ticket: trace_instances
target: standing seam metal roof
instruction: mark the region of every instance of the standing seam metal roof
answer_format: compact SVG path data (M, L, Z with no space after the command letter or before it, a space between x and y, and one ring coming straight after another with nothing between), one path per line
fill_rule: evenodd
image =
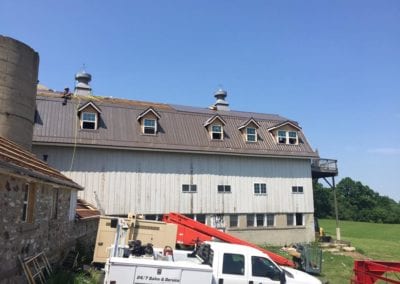
M276 115L231 111L218 111L206 109L182 106L95 97L76 97L68 101L67 105L62 105L61 93L47 94L37 96L37 112L34 131L33 143L54 143L86 145L108 147L177 151L210 152L222 154L237 155L317 157L316 153L312 150L303 133L299 130L299 139L301 143L293 145L278 144L272 134L268 129L287 120L286 118ZM79 129L79 120L77 112L78 107L91 100L102 109L98 130L87 130ZM137 120L138 115L150 107L158 112L161 117L158 122L158 135L148 135L142 134L140 124ZM204 123L216 114L222 117L226 123L224 127L224 139L220 141L212 140ZM242 133L238 128L252 117L261 127L257 130L258 136L258 141L254 143L245 141ZM290 121L296 125L295 121Z

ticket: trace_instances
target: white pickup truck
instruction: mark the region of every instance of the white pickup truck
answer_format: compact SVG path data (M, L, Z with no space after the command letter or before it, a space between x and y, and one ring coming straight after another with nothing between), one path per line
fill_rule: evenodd
M161 255L161 251L155 250L153 257L110 257L105 266L106 275L104 284L129 284L133 283L140 284L172 283L181 284L265 284L269 283L280 284L285 283L289 284L293 283L304 284L321 284L320 280L304 272L294 269L286 267L281 267L276 264L266 255L260 251L251 247L234 244L223 243L219 242L205 242L191 255L186 251L174 250L172 256L166 257Z

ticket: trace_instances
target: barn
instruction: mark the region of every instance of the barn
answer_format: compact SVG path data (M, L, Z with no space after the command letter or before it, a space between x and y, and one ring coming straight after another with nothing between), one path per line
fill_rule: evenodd
M130 212L142 214L148 219L161 219L163 213L178 212L252 242L284 245L296 242L308 242L314 240L313 196L311 162L319 156L310 146L298 122L275 114L254 113L231 110L227 98L227 92L221 89L214 93L215 100L213 105L204 108L94 96L90 86L91 74L82 71L76 75L77 84L72 95L68 90L57 92L44 88L39 88L37 93L32 152L86 189L78 193L79 197L93 204L106 215L125 216Z

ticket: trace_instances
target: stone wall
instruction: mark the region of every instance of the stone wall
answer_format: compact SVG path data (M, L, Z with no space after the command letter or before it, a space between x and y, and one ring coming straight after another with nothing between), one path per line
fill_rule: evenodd
M42 251L44 251L50 262L53 264L59 263L70 249L74 248L78 240L84 246L89 247L94 245L97 231L98 219L92 219L77 221L75 219L69 220L71 189L65 188L56 188L49 184L44 184L36 180L26 180L25 178L15 177L0 173L0 245L0 283L27 283L26 279L21 266L19 262L18 257L24 258L33 256ZM32 216L32 222L23 222L24 187L27 182L34 185L35 189L34 208ZM53 193L58 189L58 194ZM58 207L55 213L55 207Z

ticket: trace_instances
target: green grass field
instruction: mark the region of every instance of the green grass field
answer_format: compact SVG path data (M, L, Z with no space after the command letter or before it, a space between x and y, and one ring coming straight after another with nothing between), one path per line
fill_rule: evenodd
M358 222L340 221L339 226L341 230L341 240L350 241L352 246L356 247L356 251L374 260L393 261L400 262L400 224L381 224ZM323 253L323 272L320 279L324 281L329 281L330 284L340 283L349 283L352 273L354 259L347 256L334 255L330 253ZM336 222L333 220L319 220L320 226L324 228L326 234L335 237L336 233Z
M351 245L355 247L357 252L373 260L392 261L400 262L400 224L379 224L359 222L340 221L339 225L341 229L341 240L352 242ZM323 283L336 284L350 283L353 272L354 258L349 256L337 254L333 254L329 252L323 252L322 274L317 277L323 281ZM319 220L320 226L324 228L325 233L335 238L336 232L336 224L335 220ZM270 250L288 257L288 255L284 253L277 247L268 247Z

